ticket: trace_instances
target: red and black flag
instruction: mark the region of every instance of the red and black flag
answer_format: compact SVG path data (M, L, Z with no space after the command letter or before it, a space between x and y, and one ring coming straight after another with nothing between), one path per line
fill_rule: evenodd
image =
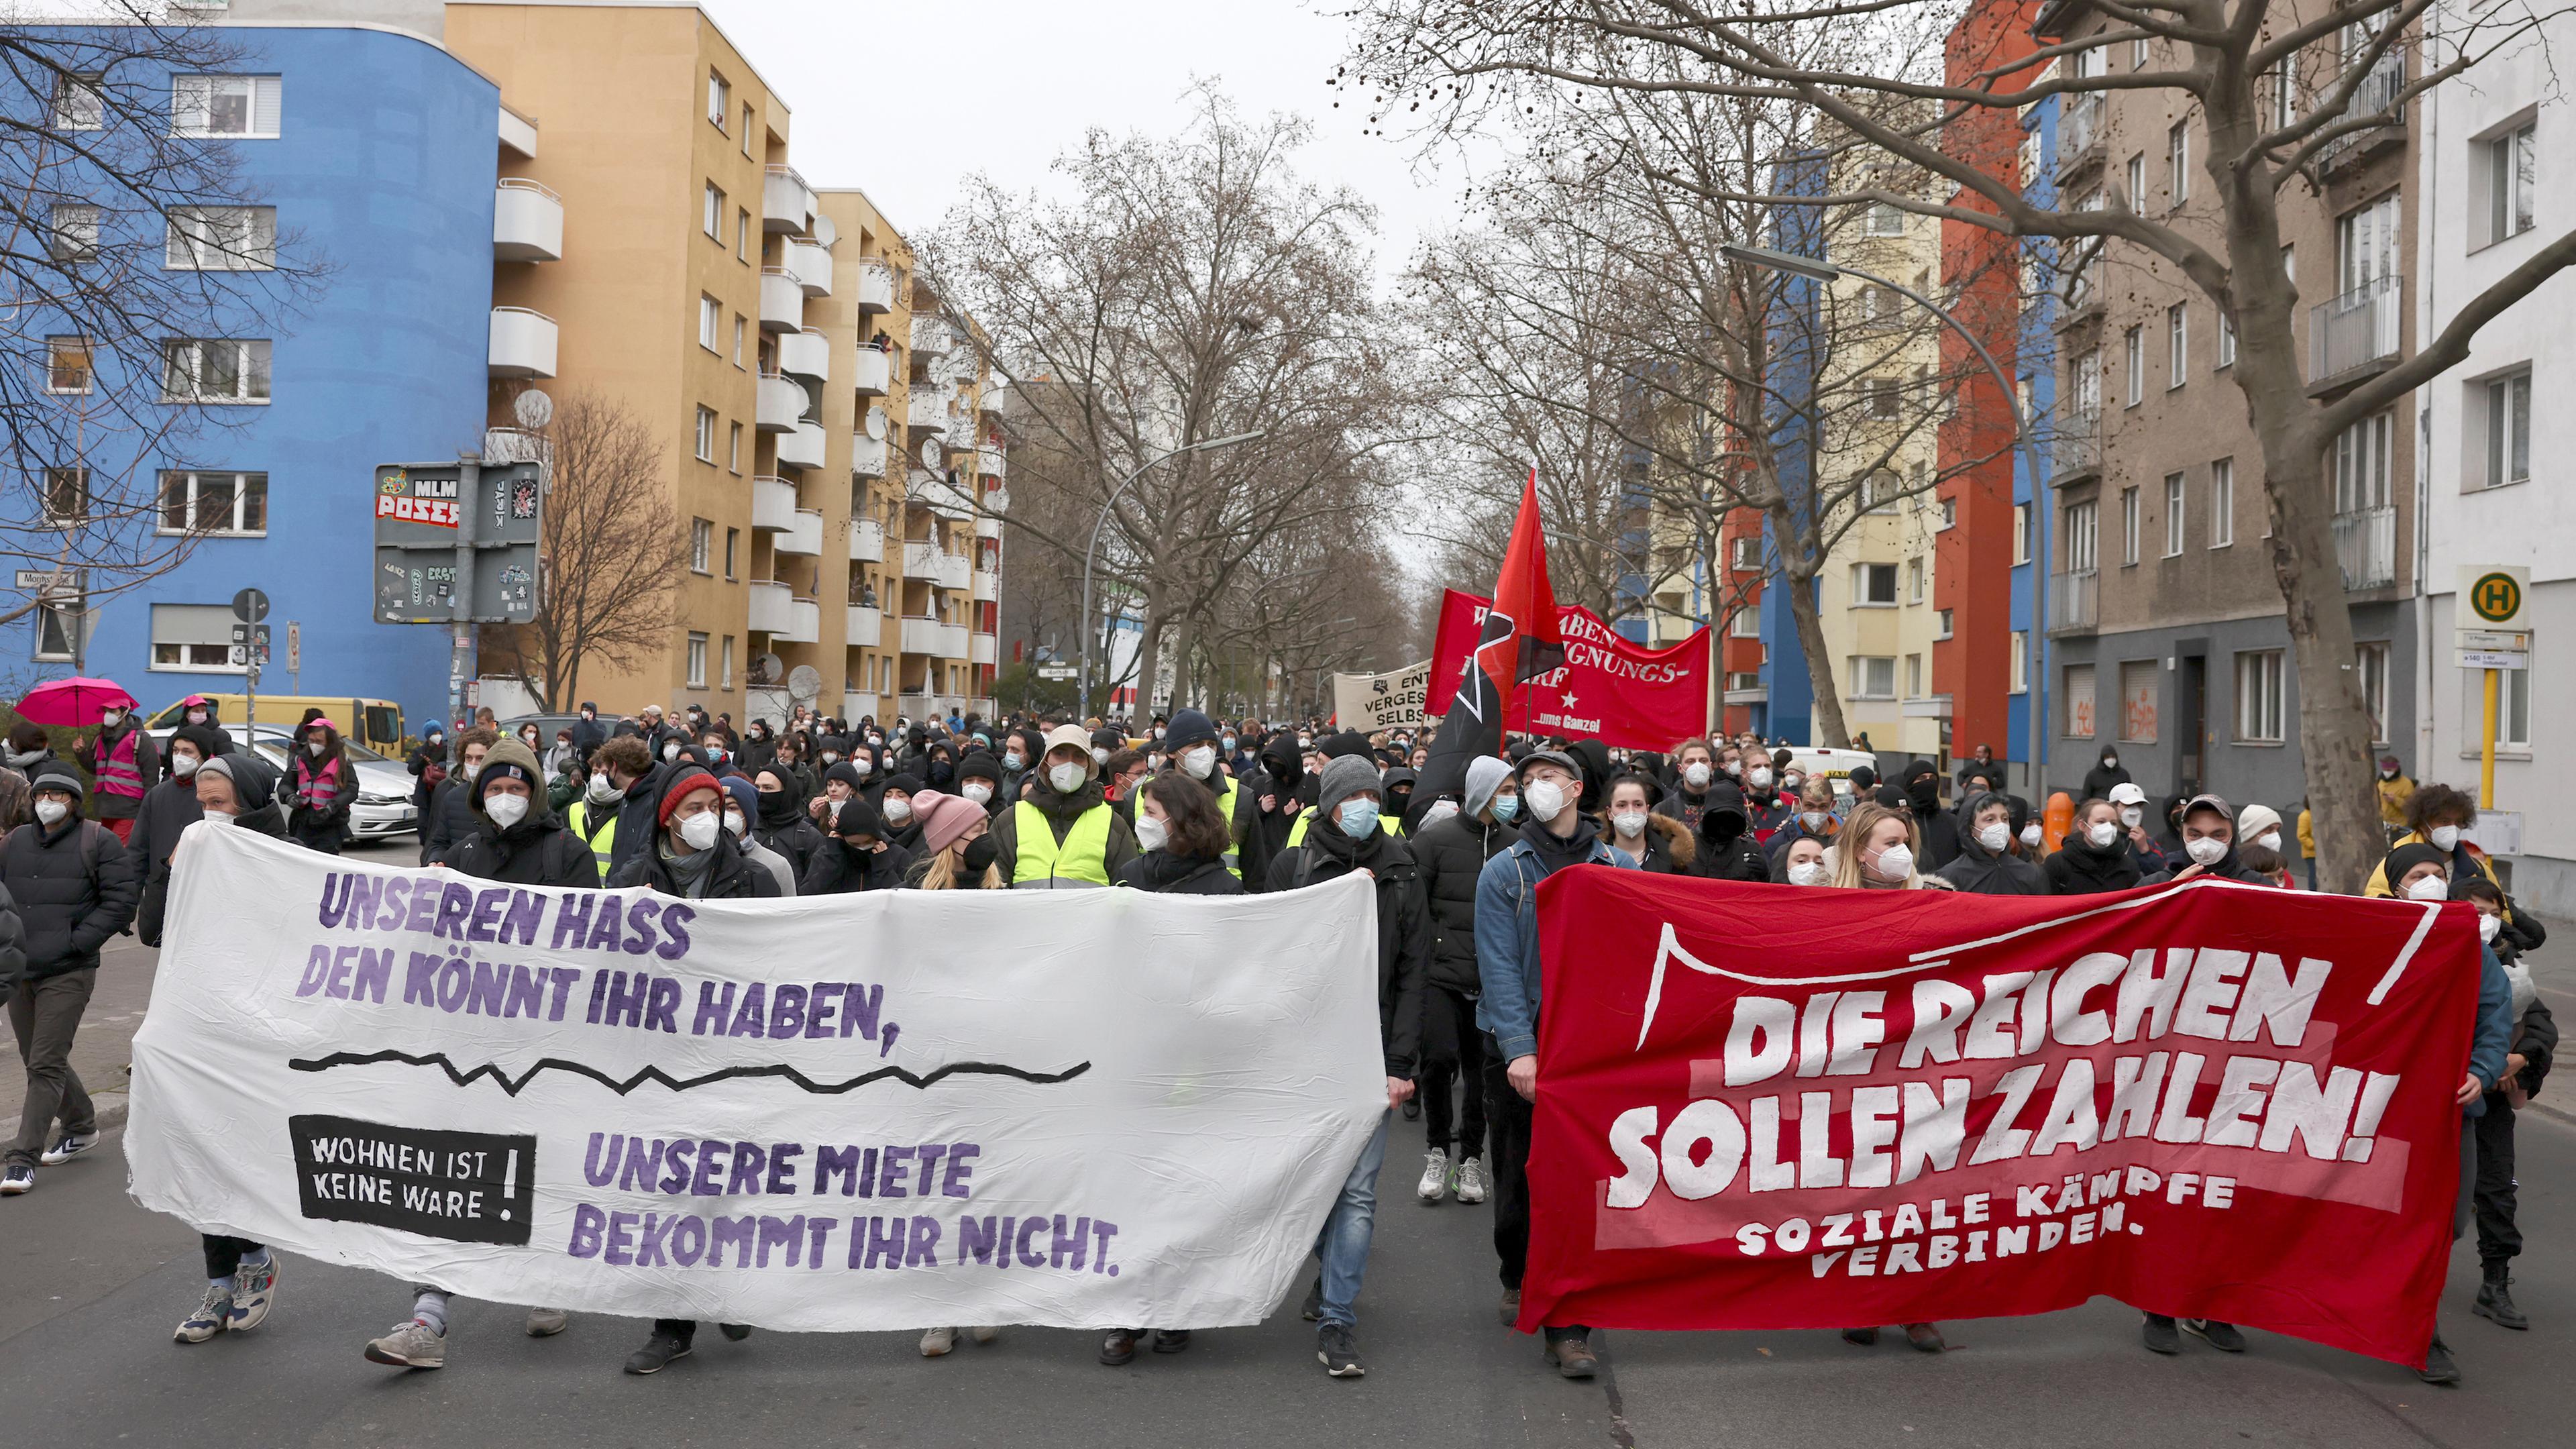
M1414 814L1443 794L1462 800L1467 764L1478 755L1500 755L1504 748L1506 696L1518 684L1561 667L1565 657L1557 610L1548 577L1532 467L1500 573L1468 667L1457 688L1414 792Z

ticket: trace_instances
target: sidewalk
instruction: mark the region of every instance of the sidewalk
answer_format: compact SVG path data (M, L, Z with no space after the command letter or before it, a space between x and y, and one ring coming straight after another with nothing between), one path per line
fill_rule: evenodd
M102 1128L118 1127L125 1120L131 1043L143 1020L157 966L158 951L141 945L133 938L120 936L102 953L95 991L74 1040L71 1064L95 1099ZM0 1131L13 1138L25 1095L25 1071L13 1035L0 1031Z

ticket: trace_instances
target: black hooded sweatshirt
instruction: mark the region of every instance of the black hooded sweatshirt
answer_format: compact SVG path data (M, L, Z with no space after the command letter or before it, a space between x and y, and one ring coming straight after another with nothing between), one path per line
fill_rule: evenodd
M2074 895L2105 893L2133 888L2144 879L2123 829L2108 849L2095 849L2087 840L2081 824L2066 834L2061 848L2042 862L2053 895Z
M867 835L882 842L889 839L882 817L868 800L855 797L838 805L832 833L816 851L798 882L798 897L901 888L913 859L912 853L891 843L872 851L853 849L842 837L848 835Z
M1721 776L1706 792L1697 830L1699 848L1690 873L1703 878L1758 882L1771 881L1769 861L1761 845L1752 839L1740 790Z
M1996 895L2051 895L2049 876L2040 866L2010 853L2009 843L2005 852L1990 852L1968 831L1960 842L1961 854L1935 872L1959 892ZM1987 802L2006 798L1982 792L1968 796L1960 813L1970 820Z

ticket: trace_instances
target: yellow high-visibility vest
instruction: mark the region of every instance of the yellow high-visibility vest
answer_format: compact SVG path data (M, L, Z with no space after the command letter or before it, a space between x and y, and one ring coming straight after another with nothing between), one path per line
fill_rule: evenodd
M585 797L574 802L567 812L567 822L571 830L588 844L594 855L600 879L604 883L608 876L619 812L612 808L594 830L588 823L589 800Z
M1106 858L1115 811L1105 803L1097 804L1080 816L1059 845L1047 814L1026 800L1014 803L1017 839L1012 887L1036 884L1108 886L1109 880Z

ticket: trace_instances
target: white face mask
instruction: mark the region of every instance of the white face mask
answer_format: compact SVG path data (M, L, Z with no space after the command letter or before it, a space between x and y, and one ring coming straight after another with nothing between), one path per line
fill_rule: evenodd
M586 797L595 804L604 804L616 798L621 793L613 780L604 772L591 778L586 787Z
M1460 811L1460 807L1457 803L1443 799L1434 801L1425 811L1422 820L1422 826L1427 827L1457 815Z
M1747 777L1748 783L1757 789L1766 788L1771 782L1771 771L1766 768L1757 767L1751 771Z
M2443 901L2449 898L2449 881L2443 876L2438 875L2421 878L2409 884L2405 892L2409 899L2420 901Z
M2002 822L1996 822L1978 828L1976 837L1980 845L1990 852L2002 852L2011 839L2008 825Z
M739 809L728 809L724 815L724 827L739 839L748 833L748 821Z
M662 755L665 761L676 760L680 756L682 747L676 742L667 742L663 748Z
M1566 798L1563 788L1552 780L1539 780L1527 786L1522 793L1522 799L1535 819L1543 823L1550 822L1565 808Z
M873 772L873 761L871 757L865 756L854 757L851 762L854 772L864 779Z
M1683 776L1686 785L1694 791L1705 790L1713 775L1707 763L1695 762L1684 767Z
M1070 762L1063 762L1049 768L1048 780L1059 793L1068 794L1076 792L1084 782L1086 773L1080 765Z
M2278 852L2282 847L2282 840L2278 830L2273 830L2256 837L2255 844Z
M1634 838L1641 835L1645 827L1647 812L1641 809L1614 812L1611 818L1615 830L1622 838Z
M889 822L898 825L906 824L913 816L913 808L908 798L888 797L881 802L882 813Z
M314 758L320 758L324 755L326 748L325 742L317 739L308 741L306 747L309 755Z
M2461 829L2453 825L2440 825L2432 828L2429 832L2430 843L2437 849L2446 852L2452 851L2457 845Z
M2042 829L2036 823L2025 826L2020 833L2020 839L2025 846L2035 848L2041 845L2044 837Z
M1829 877L1823 862L1819 861L1802 861L1791 864L1787 871L1787 882L1796 886L1820 886L1825 884Z
M192 725L202 725L208 722L208 715L206 711L201 709L195 709L187 712L186 718L188 723Z
M1794 792L1800 789L1804 782L1803 777L1794 772L1789 772L1781 776L1781 788L1787 792Z
M1105 766L1111 752L1105 748L1094 746L1090 752L1096 765Z
M2228 848L2226 841L2213 837L2201 837L2185 842L2186 855L2194 862L2205 866L2215 864L2226 855Z
M50 826L60 823L69 813L69 806L61 800L48 798L40 800L34 805L34 813L43 824Z
M485 812L497 826L506 829L516 824L526 816L529 804L527 797L497 793L487 797L484 802Z
M2491 944L2499 934L2501 926L2501 916L2481 914L2479 924L2479 933L2482 941Z
M2086 839L2096 849L2106 849L2120 838L2120 828L2112 822L2102 821L2088 827Z
M2143 807L2130 806L2120 808L2119 815L2121 824L2125 827L2135 829L2141 824L2143 817Z
M978 805L988 803L993 793L992 787L980 782L965 784L960 793L964 798Z
M721 817L714 811L703 811L682 821L678 830L679 838L694 851L705 851L715 844L723 827Z
M1164 848L1168 838L1168 828L1165 821L1139 812L1135 820L1135 833L1140 848L1145 851L1155 851Z
M1185 751L1182 757L1183 768L1194 778L1205 779L1211 774L1216 762L1216 750L1214 746L1200 745Z
M1915 858L1909 846L1900 843L1889 847L1881 852L1873 868L1881 880L1891 882L1903 882L1912 877Z
M200 763L194 755L172 754L170 764L173 775L181 779L187 779L193 776Z

